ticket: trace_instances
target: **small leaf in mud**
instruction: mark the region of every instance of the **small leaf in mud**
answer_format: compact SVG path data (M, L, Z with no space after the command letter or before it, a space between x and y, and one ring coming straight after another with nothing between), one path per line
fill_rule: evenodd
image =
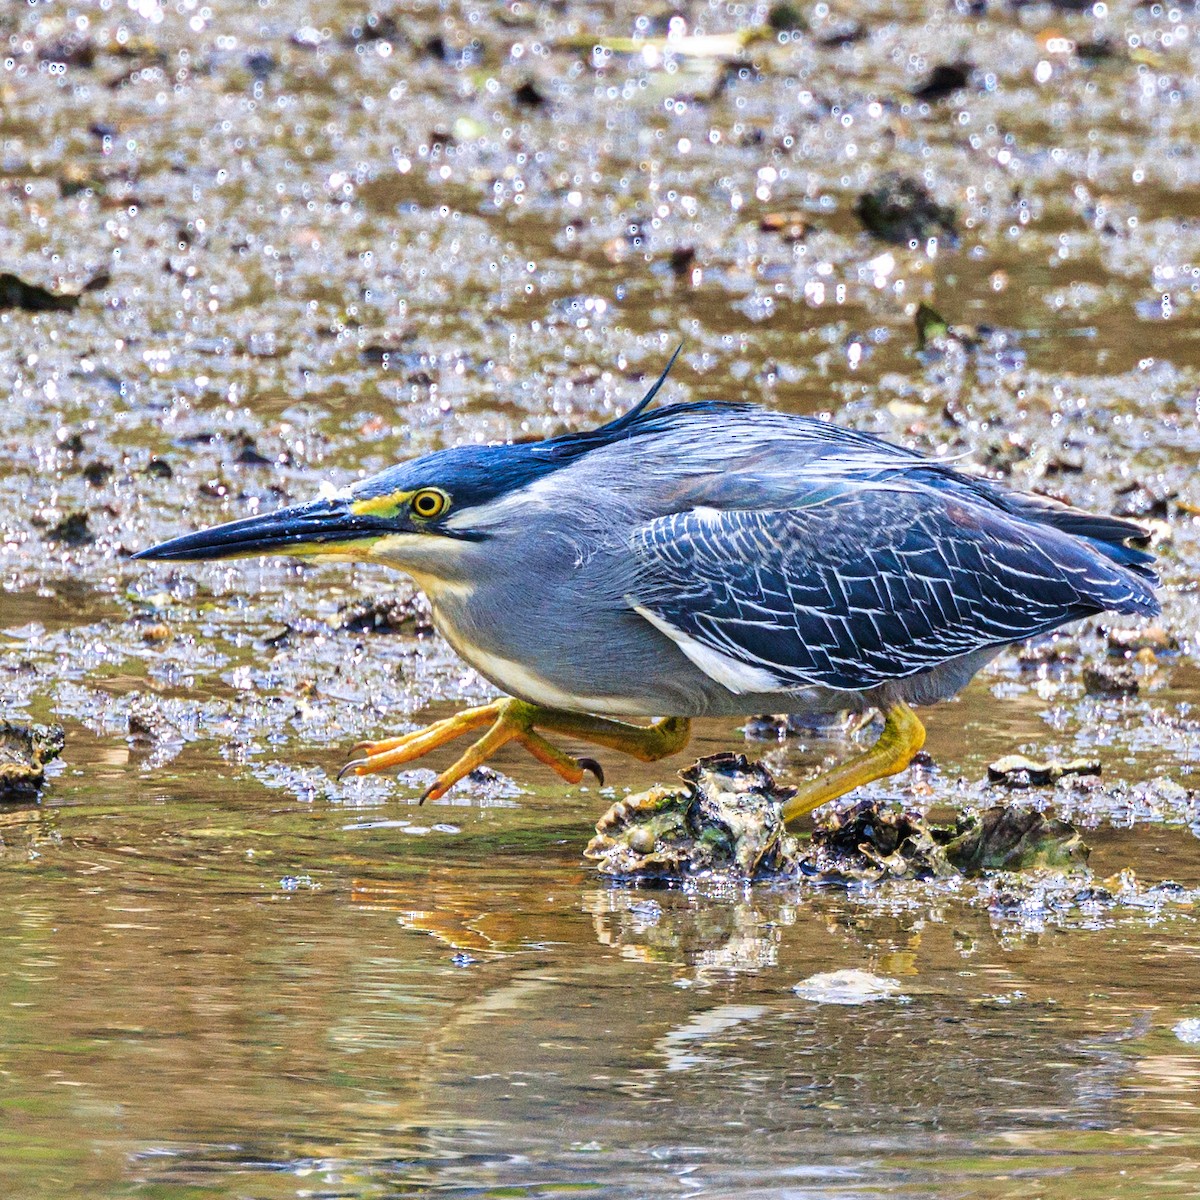
M38 58L41 62L56 63L88 69L94 65L98 51L93 41L80 32L68 31L56 39L38 47Z
M257 448L254 438L248 434L243 433L237 437L236 442L240 447L238 454L233 460L236 465L259 466L270 466L275 464L272 459L262 454Z
M690 276L696 261L696 249L692 246L681 246L672 250L668 260L671 273L677 277L682 278Z
M824 26L824 31L816 37L816 45L826 49L836 49L863 41L869 36L868 28L859 22L851 19L833 19Z
M990 782L1001 783L1010 788L1025 788L1050 784L1067 775L1100 775L1101 763L1097 760L1080 758L1063 762L1050 761L1040 762L1019 754L1013 754L1001 758L988 765L988 777Z
M764 215L760 220L759 229L764 232L778 233L783 241L792 243L802 241L809 235L811 225L805 213L799 212L772 212Z
M807 29L808 25L806 19L797 5L790 3L785 0L780 0L768 10L767 23L770 28L777 32L787 32Z
M47 726L0 721L0 801L18 801L31 799L43 786L45 765L61 754L65 744L64 730L60 725Z
M917 350L923 350L931 340L947 336L950 329L949 325L939 312L929 305L922 302L918 306L915 316L915 322L917 338Z
M1092 64L1111 59L1118 56L1119 51L1111 39L1102 37L1096 40L1078 42L1075 46L1075 54L1083 63Z
M1077 829L1068 823L1032 810L1021 810L1013 807L995 806L984 811L975 825L945 845L944 854L950 864L965 875L973 875L989 870L1020 871L1035 869L1057 869L1086 865L1089 851Z
M32 312L71 311L78 306L80 298L78 293L61 292L57 293L37 284L27 282L11 272L1 272L0 277L0 309L16 308Z
M952 208L938 204L927 189L915 179L889 172L871 191L862 193L857 199L854 211L867 231L888 243L901 244L925 240L940 233L953 243L956 239L956 215Z
M540 108L546 104L546 97L533 80L527 79L513 90L513 102L520 107L529 108Z
M114 472L114 468L110 464L97 460L85 465L81 472L86 482L93 487L101 487L110 479Z
M95 542L95 535L90 531L88 513L77 511L65 515L48 530L45 536L48 540L57 542L70 546L81 546Z
M261 82L266 80L278 69L279 63L269 51L259 48L250 51L243 60L244 64L254 79Z

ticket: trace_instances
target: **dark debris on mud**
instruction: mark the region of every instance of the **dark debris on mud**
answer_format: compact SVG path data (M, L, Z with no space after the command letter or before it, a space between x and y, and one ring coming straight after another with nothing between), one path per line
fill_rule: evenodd
M938 203L923 184L914 179L889 173L881 179L876 186L860 195L853 209L866 230L883 241L900 245L925 241L932 237L944 237L953 243L957 237L956 215L953 208Z

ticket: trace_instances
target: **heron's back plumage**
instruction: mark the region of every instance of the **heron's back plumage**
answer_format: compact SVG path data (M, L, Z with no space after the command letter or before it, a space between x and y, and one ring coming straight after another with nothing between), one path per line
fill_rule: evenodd
M683 405L644 414L625 427L620 438L589 450L580 465L591 483L630 499L624 600L729 691L758 692L816 687L860 692L919 675L1103 611L1148 615L1159 612L1151 556L1132 542L1145 536L1139 526L1019 492L856 431L748 406ZM651 511L643 521L632 515L649 497ZM571 481L584 498L593 490Z

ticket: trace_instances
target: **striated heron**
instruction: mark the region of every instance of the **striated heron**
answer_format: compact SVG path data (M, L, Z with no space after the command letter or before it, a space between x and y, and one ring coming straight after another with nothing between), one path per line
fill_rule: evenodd
M570 756L543 736L553 732L654 762L684 748L693 716L877 709L886 717L883 732L871 749L803 785L784 809L788 821L862 784L905 769L924 742L924 728L912 708L950 697L1005 646L1105 610L1149 616L1159 612L1144 530L1132 523L1015 491L861 432L743 404L700 402L649 408L671 365L636 408L599 428L534 443L455 447L405 463L312 502L185 535L139 553L141 559L203 560L276 553L328 561L381 563L407 571L429 598L436 626L459 655L508 696L399 737L368 743L346 770L362 775L408 763L468 732L485 731L426 791L434 799L512 740L573 784L597 763Z

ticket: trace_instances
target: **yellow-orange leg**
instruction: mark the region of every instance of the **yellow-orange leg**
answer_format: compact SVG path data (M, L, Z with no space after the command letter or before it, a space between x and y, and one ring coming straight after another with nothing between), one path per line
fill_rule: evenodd
M782 814L785 822L789 822L862 785L904 770L924 744L925 730L917 714L902 700L886 711L884 728L876 743L868 750L802 785L794 796L783 805Z
M439 799L449 788L479 766L511 740L519 743L533 756L553 769L568 782L576 785L589 769L603 782L601 767L593 759L574 759L535 731L539 728L598 744L649 763L681 750L690 737L690 722L682 718L667 718L647 727L546 708L515 699L505 699L472 709L403 736L357 746L366 756L348 763L340 774L353 773L360 776L408 763L466 733L488 726L487 732L435 780L421 799Z

